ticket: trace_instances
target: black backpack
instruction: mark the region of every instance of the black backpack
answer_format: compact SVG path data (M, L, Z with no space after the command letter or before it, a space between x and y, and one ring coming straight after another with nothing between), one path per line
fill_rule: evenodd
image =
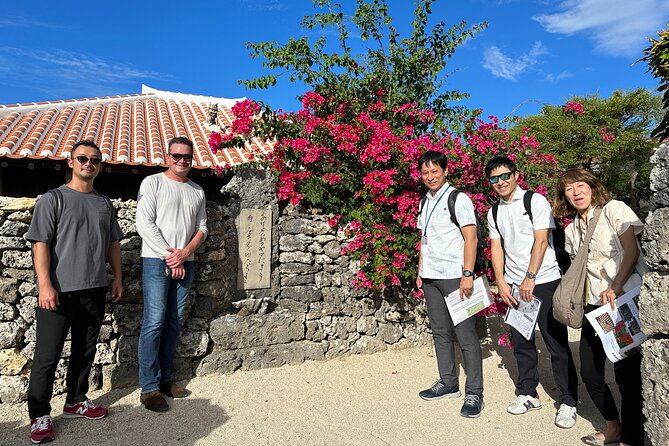
M563 275L566 272L571 264L571 258L565 248L565 234L564 230L555 217L553 217L555 227L552 231L552 244L551 246L555 252L557 263ZM523 198L523 202L525 210L531 222L533 222L533 216L531 206L531 202L534 191L527 190ZM497 223L497 216L499 204L499 201L493 205L492 210L493 219L495 224L495 228L499 231ZM502 247L503 245L503 238L502 240Z
M477 216L475 215L476 222L477 242L477 248L474 271L483 271L485 268L485 251L486 245L485 238L482 233L482 227ZM455 214L455 205L458 195L463 192L457 189L453 189L448 198L447 202L447 206L450 216L451 221L460 229L460 225ZM419 213L422 212L422 209L427 199L427 195L422 197L419 208Z

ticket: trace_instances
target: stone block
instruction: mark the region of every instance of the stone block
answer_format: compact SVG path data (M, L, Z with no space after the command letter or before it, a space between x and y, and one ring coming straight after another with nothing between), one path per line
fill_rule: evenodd
M206 296L218 298L222 296L226 290L225 278L203 282L194 282L194 288L197 294L202 296Z
M242 358L238 355L242 352L239 350L230 350L215 348L212 352L200 361L195 370L195 375L200 376L217 373L226 374L231 373L239 369L242 364Z
M18 313L17 309L11 304L7 303L0 302L0 321L9 321L14 320Z
M29 225L23 222L17 221L6 220L0 227L0 234L3 234L5 236L22 236L29 230Z
M372 336L376 334L379 330L378 324L374 317L370 316L365 316L359 318L356 323L356 328L358 333Z
M290 299L281 299L278 303L279 307L287 311L299 313L307 313L309 305L308 303L294 300Z
M19 348L13 348L7 349L0 350L0 375L11 375L9 376L18 375L22 371L28 362L28 358L24 356Z
M298 263L282 263L279 267L279 271L282 275L287 274L312 274L318 272L321 268L317 265L309 265Z
M225 268L224 262L209 262L207 263L197 263L195 270L195 280L201 282L222 278L224 274Z
M225 247L225 240L224 236L220 235L209 235L205 241L202 246L204 246L205 251L212 251L223 250Z
M30 281L32 282L23 282L19 285L18 289L20 296L35 296L35 298L38 294L37 288L35 282Z
M645 425L646 431L653 445L665 445L669 443L669 339L649 339L643 345L642 374L644 406L644 413L647 418Z
M322 254L324 253L324 249L322 245L317 242L313 242L315 243L311 243L307 248L307 251L314 254Z
M141 245L142 241L140 236L136 235L131 237L123 238L120 242L120 247L122 251L133 250L137 250L141 249Z
M304 339L304 315L282 311L261 315L240 316L236 315L224 315L212 321L210 325L210 335L216 347L223 349L235 349L288 343Z
M222 247L217 249L208 251L198 254L196 259L198 263L220 261L225 260L226 256L225 250Z
M669 258L666 253L669 253L669 207L659 209L649 214L646 220L646 226L642 236L642 244L645 254L646 263L653 269L663 271L669 271Z
M30 269L20 269L7 267L2 270L2 276L12 278L19 281L30 281L34 280L34 272Z
M299 251L293 251L289 252L284 252L280 253L279 258L280 263L298 263L305 264L309 265L313 263L314 259L314 255L311 253Z
M2 236L0 239L0 249L22 249L29 248L30 244L22 237L12 237Z
M389 324L380 324L379 327L377 336L381 338L385 342L389 344L393 344L397 342L402 338L403 334L403 329L400 324L387 323Z
M650 272L643 275L644 279L639 300L639 305L641 325L647 336L652 336L656 334L669 334L669 292L669 273Z
M334 240L327 243L324 247L324 254L333 259L338 259L343 254L341 253L342 247L339 241Z
M204 331L194 331L186 329L182 331L177 343L176 356L179 357L198 357L206 354L209 342L209 335Z
M27 399L28 379L23 376L0 376L0 401L3 403L19 403L24 401Z
M137 234L136 227L133 219L132 221L123 219L118 219L119 226L125 238L126 237L132 236Z
M130 387L134 387L138 385L138 366L137 362L129 362L125 363L118 363L102 366L102 387L103 391L109 391L114 389Z
M32 210L34 207L37 200L36 198L28 198L20 197L22 198L8 197L0 197L0 210L8 212L27 210Z
M104 365L113 364L116 359L114 353L109 344L103 343L98 343L96 346L96 353L94 361L94 364L99 364Z
M302 285L311 285L315 283L315 274L293 274L289 275L281 274L281 285L282 287Z
M350 354L368 354L381 352L387 350L388 348L387 344L381 339L377 337L371 336L360 336L360 338L356 340L350 348Z
M314 320L310 320L305 322L306 329L305 338L310 341L319 342L326 338L326 334L320 321Z
M114 332L124 335L138 335L141 328L143 313L143 306L138 304L126 303L121 303L113 306L113 320L112 325Z
M23 342L25 330L22 325L15 321L10 321L8 322L0 322L0 349L4 349L21 346Z
M307 360L318 360L323 359L324 353L321 344L313 342L304 341L282 345L275 345L250 349L245 352L243 356L242 370L254 370L262 368L277 367L292 364L299 364Z
M134 279L126 275L123 280L124 284L124 290L121 305L126 304L139 303L143 302L143 291L142 284L141 280Z
M98 336L98 342L108 342L111 338L113 331L112 327L109 325L102 325Z
M307 247L311 242L311 238L308 237L303 234L289 234L279 237L279 246L280 250L284 252L299 251L305 251Z
M122 265L132 265L141 263L141 256L139 250L121 250Z
M139 336L122 335L118 340L116 356L116 361L119 363L136 363L138 354L138 346Z
M321 300L321 293L319 289L314 286L292 286L282 287L281 292L281 299L290 299L302 302L316 302Z
M9 303L14 303L18 297L19 281L13 278L6 278L2 277L4 278L0 278L0 302Z
M7 220L13 221L17 221L25 223L30 224L30 223L32 219L32 215L30 211L28 210L20 210L22 211L17 211L13 212L8 215L7 216Z

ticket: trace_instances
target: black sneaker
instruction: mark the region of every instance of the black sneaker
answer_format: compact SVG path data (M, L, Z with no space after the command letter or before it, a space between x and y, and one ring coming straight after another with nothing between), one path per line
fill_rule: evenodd
M420 397L425 400L433 400L443 398L456 398L460 396L460 392L457 385L449 387L445 385L441 379L439 379L428 389L419 392Z
M481 412L485 405L484 404L483 397L475 394L466 394L464 399L464 403L462 407L460 412L461 416L469 418L477 418L480 416Z

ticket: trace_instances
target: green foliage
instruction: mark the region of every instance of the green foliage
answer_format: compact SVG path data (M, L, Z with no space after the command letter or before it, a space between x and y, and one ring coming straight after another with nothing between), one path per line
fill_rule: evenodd
M418 108L433 110L437 119L433 124L436 129L448 128L455 130L459 124L459 117L472 115L467 109L452 104L469 96L457 90L444 90L444 82L447 76L444 72L457 47L487 27L487 23L479 23L470 27L463 21L449 28L443 21L431 27L429 21L433 0L416 0L412 32L409 37L401 37L394 26L385 0L356 0L356 8L352 16L345 15L341 5L327 0L313 0L314 6L323 11L304 18L300 26L311 33L320 32L324 33L312 42L305 36L290 39L285 43L271 42L247 43L252 58L264 58L263 66L272 73L241 83L250 88L267 88L276 84L280 76L287 75L290 82L301 81L323 96L336 99L335 103L349 103L353 113L363 110L383 92L385 105L390 109L409 103L416 103ZM354 54L350 44L350 37L355 32L366 44L366 52L360 55ZM334 31L336 42L328 37L328 31Z
M649 39L651 45L643 51L645 55L641 60L646 61L649 67L648 71L652 73L654 77L660 80L660 86L657 90L660 92L664 92L663 97L663 105L665 113L663 118L651 134L651 137L656 137L662 140L669 138L669 30L665 30L658 33L658 39Z
M609 190L618 198L627 201L638 210L638 199L648 197L650 193L649 182L650 167L649 158L656 144L650 138L650 132L661 113L661 102L659 97L644 89L639 89L630 92L616 91L608 98L601 98L597 96L575 97L569 100L565 106L545 105L539 114L517 119L511 133L517 135L528 127L544 150L555 155L561 168L582 167L592 170L603 180Z

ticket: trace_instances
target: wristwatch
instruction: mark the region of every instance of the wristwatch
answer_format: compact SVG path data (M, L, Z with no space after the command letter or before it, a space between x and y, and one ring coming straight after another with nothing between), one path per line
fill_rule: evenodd
M536 273L528 271L527 273L526 271L526 277L532 280L536 279Z
M475 274L472 271L468 270L463 270L463 274L462 272L463 277L471 277Z

